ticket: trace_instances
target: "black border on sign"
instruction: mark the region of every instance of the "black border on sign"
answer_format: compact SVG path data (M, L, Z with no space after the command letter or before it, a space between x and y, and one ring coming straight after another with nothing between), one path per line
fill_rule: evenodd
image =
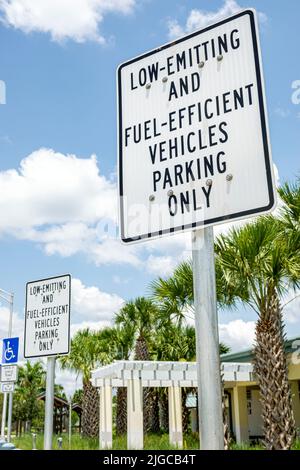
M70 274L66 274L64 275L54 276L33 281L30 281L26 283L25 303L25 316L24 339L24 358L26 359L44 357L49 357L65 355L69 354L70 350L70 328L71 306L71 280L72 278ZM57 354L50 354L31 356L27 356L25 354L26 342L26 330L27 322L26 318L27 306L27 299L28 285L49 280L62 278L63 277L69 277L69 307L68 330L68 351Z
M208 27L151 51L120 65L118 69L118 82L117 86L118 92L119 154L119 193L120 203L119 208L120 214L121 240L125 243L137 242L141 240L173 233L180 231L195 229L199 227L219 222L227 222L233 219L245 217L252 214L257 214L271 210L275 202L273 187L272 173L270 163L270 154L264 97L261 67L256 26L254 12L248 9ZM124 209L122 199L124 195L123 186L123 154L122 149L123 145L122 138L123 133L122 126L122 99L121 72L123 68L133 63L150 56L160 51L182 42L241 17L249 14L250 20L253 43L257 82L261 123L264 150L266 174L269 194L269 204L266 206L215 218L189 224L182 226L182 225L168 229L141 235L134 238L124 238Z

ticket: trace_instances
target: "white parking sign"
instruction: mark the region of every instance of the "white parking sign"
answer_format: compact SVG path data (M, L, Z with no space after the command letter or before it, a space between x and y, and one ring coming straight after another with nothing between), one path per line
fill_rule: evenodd
M69 353L70 333L70 311L71 279L70 274L36 281L27 283L26 292L25 325L24 356L26 358L60 355Z
M15 382L17 381L18 369L17 365L2 365L0 371L0 382Z
M209 226L268 212L274 208L275 200L264 90L256 15L253 10L246 10L209 27L144 54L121 65L118 70L119 126L119 182L121 238L127 243L203 226Z

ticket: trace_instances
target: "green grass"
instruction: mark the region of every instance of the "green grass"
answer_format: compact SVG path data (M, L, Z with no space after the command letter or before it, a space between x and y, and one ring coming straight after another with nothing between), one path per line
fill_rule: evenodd
M168 433L159 435L155 434L145 435L144 444L144 449L149 450L168 450L175 449L174 447L170 446ZM98 439L87 438L83 438L77 434L72 436L71 449L78 450L98 450L99 446ZM25 434L20 437L15 437L12 442L19 448L23 450L32 450L32 434ZM184 449L191 450L198 449L198 439L197 435L188 435L184 440ZM123 450L127 448L127 440L126 436L119 436L113 438L113 450ZM43 449L43 434L37 434L36 446L39 451ZM65 450L69 450L68 435L64 434L61 436L63 440L62 447ZM57 436L53 437L53 449L58 449Z
M144 450L172 450L175 448L171 446L170 447L168 434L151 434L145 436L144 443ZM98 450L98 438L83 438L78 434L74 434L72 437L72 442L71 449L76 450ZM13 438L13 443L19 448L23 450L32 450L32 434L26 434L19 438ZM199 447L198 438L197 434L189 434L184 437L183 450L197 450ZM126 436L113 437L113 450L125 450L127 447ZM233 443L231 446L231 450L263 450L262 446L245 444L238 445ZM66 433L61 436L63 440L62 450L69 450L68 436ZM43 450L43 434L37 434L37 450ZM58 449L57 436L55 436L53 440L53 449ZM300 441L297 441L293 448L295 450L300 450Z

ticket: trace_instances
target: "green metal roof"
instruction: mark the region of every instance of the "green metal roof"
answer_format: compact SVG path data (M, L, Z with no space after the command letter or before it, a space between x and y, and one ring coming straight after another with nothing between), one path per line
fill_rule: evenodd
M240 352L226 354L221 356L221 362L252 362L253 358L253 351L252 349L248 349ZM291 339L287 340L285 343L285 347L286 355L290 353L295 352L296 348L299 348L300 344L300 338L298 335L298 337ZM293 347L293 343L295 342L298 341L297 345Z

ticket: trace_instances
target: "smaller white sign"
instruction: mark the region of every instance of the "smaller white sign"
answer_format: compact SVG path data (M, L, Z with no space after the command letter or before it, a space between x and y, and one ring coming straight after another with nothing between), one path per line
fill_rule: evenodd
M17 373L18 369L17 365L2 365L1 367L0 382L16 382L17 380Z
M10 393L14 392L15 386L13 382L11 383L1 383L1 393Z
M69 353L70 335L70 317L71 275L63 275L55 277L44 279L27 283L26 290L25 324L24 357L29 358L62 355Z

